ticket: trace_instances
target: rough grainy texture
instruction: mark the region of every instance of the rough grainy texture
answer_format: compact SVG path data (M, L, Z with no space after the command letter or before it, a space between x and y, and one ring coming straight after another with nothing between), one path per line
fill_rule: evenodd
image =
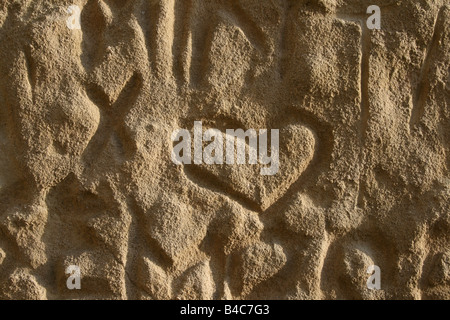
M0 299L223 299L408 299L450 299L450 70L450 3L446 0L241 0L0 0ZM205 128L280 129L280 171L274 176L262 176L250 165L175 165L171 159L171 133L178 128L192 129L195 121L202 121ZM71 264L81 267L81 290L67 290L65 268ZM367 29L367 6L376 4L381 8L381 30ZM372 264L381 268L381 290L368 290L366 269ZM81 31L67 28L68 6L77 4L81 9Z

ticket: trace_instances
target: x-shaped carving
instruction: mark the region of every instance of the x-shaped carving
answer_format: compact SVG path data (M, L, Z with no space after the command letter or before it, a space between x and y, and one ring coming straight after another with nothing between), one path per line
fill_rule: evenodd
M115 143L118 148L121 155L129 155L133 153L134 147L130 142L132 141L128 136L127 130L124 126L124 121L125 117L135 103L142 88L142 77L138 73L134 73L122 90L116 101L112 103L99 85L95 83L89 83L86 87L87 96L100 108L100 121L99 126L84 153L83 159L86 165L90 166L98 160L99 156L105 149L109 142Z

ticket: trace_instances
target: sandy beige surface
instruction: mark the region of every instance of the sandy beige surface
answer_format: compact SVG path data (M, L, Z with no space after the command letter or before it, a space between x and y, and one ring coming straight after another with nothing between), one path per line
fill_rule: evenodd
M450 299L450 3L446 0L239 0L0 0L0 299ZM191 130L198 120L208 129L280 129L280 162L277 174L263 177L253 165L175 165L171 159L173 131L180 128ZM81 267L81 290L67 289L65 269L72 264ZM368 290L366 270L373 264L381 268L381 290ZM369 29L366 24L370 4L381 8L381 30ZM68 28L68 7L75 4L81 9L80 30Z

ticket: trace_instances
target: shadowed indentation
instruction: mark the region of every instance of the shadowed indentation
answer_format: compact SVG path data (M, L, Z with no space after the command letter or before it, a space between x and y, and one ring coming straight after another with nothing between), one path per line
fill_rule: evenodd
M139 19L140 24L144 35L144 38L148 52L148 57L151 69L155 72L157 68L157 33L158 21L161 11L161 5L159 1L153 0L151 1L142 1L143 5L141 8L141 15Z
M192 30L192 57L190 69L190 82L193 87L201 85L209 67L209 57L213 42L214 32L218 24L216 16L212 10L203 14L209 13L210 17L198 17L193 15L191 18L190 25ZM197 6L192 10L199 11L206 11L206 8L198 8L197 0L196 2Z
M173 73L177 80L179 86L181 86L188 82L189 76L188 64L189 44L190 31L189 26L190 17L192 13L192 0L175 1L175 25L174 30L179 30L174 32L174 39L172 51L173 51Z
M105 4L100 0L90 0L84 7L81 13L80 21L83 34L82 41L82 48L81 61L85 70L92 70L95 66L101 62L105 54L106 47L105 38L105 34L107 27L107 21L105 9Z
M223 183L220 178L196 165L184 165L184 172L189 179L201 187L216 192L220 193L229 198L241 204L245 208L249 210L258 212L262 212L261 205L245 196L239 192L228 186Z
M32 56L31 49L28 45L27 47L25 47L23 51L24 53L25 61L28 74L28 80L31 88L31 92L33 92L36 86L37 78L36 64L35 61Z
M427 49L425 57L420 73L419 82L414 96L412 114L411 112L410 126L412 127L418 123L423 115L425 110L426 99L427 99L429 94L430 88L430 81L429 76L431 65L436 55L436 51L439 45L439 40L445 28L445 18L444 12L446 7L444 5L439 11L437 17L435 21L433 34L429 45Z

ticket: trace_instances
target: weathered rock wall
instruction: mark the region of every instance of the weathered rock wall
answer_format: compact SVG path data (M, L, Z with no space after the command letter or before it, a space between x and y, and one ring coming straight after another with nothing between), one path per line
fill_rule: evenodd
M446 0L320 0L236 1L214 0L0 0L0 299L222 299L357 299L450 299L450 3ZM175 164L171 157L175 143L171 134L178 129L193 131L195 121L201 121L204 129L279 130L279 170L273 175L260 175L261 164ZM81 268L81 290L68 290L66 270L71 265ZM369 290L367 269L374 264L381 269L381 290ZM367 27L369 5L380 6L381 29ZM73 4L80 9L80 29L77 24L77 11Z

